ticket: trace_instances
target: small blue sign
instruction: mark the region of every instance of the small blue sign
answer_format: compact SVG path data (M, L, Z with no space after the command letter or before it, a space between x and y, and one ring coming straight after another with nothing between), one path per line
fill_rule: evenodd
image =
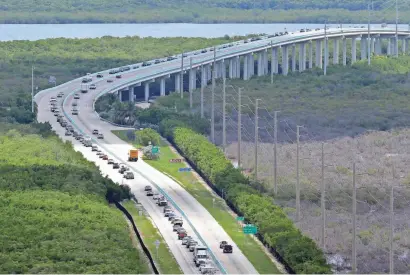
M178 168L180 169L177 171L182 172L189 172L193 169L192 168L186 167L182 168Z

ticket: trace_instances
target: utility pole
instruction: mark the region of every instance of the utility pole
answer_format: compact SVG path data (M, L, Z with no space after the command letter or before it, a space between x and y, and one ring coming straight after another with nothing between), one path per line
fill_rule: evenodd
M239 88L238 91L238 128L238 135L237 133L238 139L238 145L237 149L238 153L238 168L242 167L241 166L241 130L242 126L241 121L241 96L242 88Z
M299 222L300 220L300 184L299 165L299 156L300 138L300 127L303 127L298 125L297 128L297 155L296 157L297 161L296 166L297 174L296 193L296 221Z
M204 77L205 75L203 70L204 70L203 64L201 64L201 82L200 99L200 112L201 118L204 118L204 88L205 84L204 81L205 81Z
M389 270L390 274L394 274L394 185L395 173L394 164L392 168L393 174L393 179L391 188L390 193L390 229L389 235L390 249L389 258L390 265Z
M324 251L325 249L325 232L326 224L325 195L325 190L324 171L324 143L322 143L321 152L321 162L322 160L321 167L321 211L322 219L321 238L321 246Z
M327 32L327 22L325 22L325 27L324 31L325 33L324 44L325 50L324 48L325 53L324 62L324 73L325 77L327 74L327 69L328 53L328 49Z
M396 0L396 37L395 41L396 39L395 46L395 56L398 57L398 0Z
M277 115L279 111L275 111L274 114L274 192L276 196L278 192L277 184L278 186L277 177L277 127L278 129L277 122Z
M214 59L213 64L212 79L212 83L211 102L211 139L212 143L215 143L215 124L214 126L215 120L214 99L215 93L215 82L216 64L216 50L214 46Z
M256 99L255 102L255 142L254 140L255 144L255 180L258 180L258 141L259 137L258 133L259 129L258 124L258 116L259 100L261 99Z
M371 45L370 28L370 16L371 18L370 2L368 5L368 17L369 15L368 22L368 43L367 41L368 49L368 65L372 64L371 63Z
M353 203L352 201L353 207L352 205L353 211L352 226L353 226L352 255L352 272L354 275L357 271L357 267L356 250L356 205L356 165L357 164L353 163Z
M181 57L181 71L180 75L181 73L180 80L180 94L182 100L183 97L183 77L184 73L183 68L184 52L182 52Z
M192 60L193 60L191 56L190 59L190 64L189 81L189 93L190 99L189 97L190 101L189 100L190 104L190 108L192 111L193 103L193 94L192 96L193 90L192 90L193 88L193 84L194 78L193 80L194 75L192 69L193 69L192 66Z
M222 120L223 126L222 124L223 131L222 135L223 135L222 139L222 143L224 154L225 152L227 143L226 145L226 79L224 71L222 74L223 74L223 112L222 117L223 115L223 122Z
M34 113L34 67L32 64L32 75L31 90L31 105L32 113Z

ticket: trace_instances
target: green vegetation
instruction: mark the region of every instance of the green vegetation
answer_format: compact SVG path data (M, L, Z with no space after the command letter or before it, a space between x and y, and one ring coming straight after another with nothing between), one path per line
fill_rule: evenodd
M363 22L363 18L367 18L367 9L368 1L364 0L335 1L327 0L311 0L307 1L293 0L212 0L208 1L192 0L188 1L178 0L161 1L155 0L141 0L135 1L121 0L117 1L99 0L82 0L52 1L40 0L34 2L30 0L0 0L0 23L108 23L120 23L124 22L135 23L191 22L206 23L231 22L279 22L322 23L327 19L331 22ZM388 20L394 22L394 9L384 10L392 5L390 5L381 0L373 0L373 6L375 13L372 21L382 22ZM400 11L409 10L409 5L404 1L400 1ZM410 17L407 13L401 13L400 19L408 21Z
M143 215L139 215L139 211L136 207L136 204L132 201L127 201L122 203L123 205L132 216L137 227L145 244L149 250L157 265L161 274L182 274L181 270L175 259L167 246L160 233L153 225L152 221L145 215L144 211L141 211ZM158 249L158 256L157 258L155 242L157 239L161 242Z
M270 198L266 197L252 187L248 179L244 177L240 171L234 168L221 151L214 145L207 140L207 138L189 129L183 128L174 128L173 140L176 145L185 155L189 159L196 165L196 167L219 191L224 190L224 196L228 203L243 215L248 222L256 224L266 243L277 251L292 268L297 273L331 273L330 266L326 264L326 260L322 252L316 245L314 241L303 235L293 224L280 207L276 206Z
M163 142L160 147L161 154L159 160L146 160L146 162L158 170L165 173L175 179L194 197L202 204L223 228L238 246L244 254L260 274L279 274L279 271L262 249L251 237L247 236L242 233L240 224L238 224L233 216L229 213L229 209L222 199L216 197L200 183L193 173L189 172L183 173L178 172L178 168L186 167L185 163L170 163L170 159L177 159L181 157L178 154L172 151L169 145ZM117 136L133 144L138 148L138 144L127 138L126 131L113 131ZM140 135L141 131L136 131L136 136Z
M147 273L148 267L135 248L131 245L127 223L120 212L108 206L106 200L131 199L130 189L116 185L110 180L101 176L99 170L91 163L82 158L81 154L74 151L69 143L62 143L49 131L42 129L44 137L36 134L22 134L15 130L11 130L0 137L0 208L1 214L0 241L2 245L0 252L0 273Z

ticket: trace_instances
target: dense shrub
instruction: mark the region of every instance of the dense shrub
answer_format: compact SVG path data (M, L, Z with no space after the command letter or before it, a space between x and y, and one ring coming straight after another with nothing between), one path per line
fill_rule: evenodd
M330 267L327 263L323 253L312 240L302 234L293 224L281 208L275 205L272 200L249 186L249 180L242 175L239 170L235 169L218 148L207 140L205 136L201 135L190 129L184 128L175 128L173 132L172 140L188 159L193 162L202 174L219 190L224 189L228 203L232 204L245 218L249 222L256 224L260 234L269 246L273 247L283 258L296 273L331 273Z
M137 138L138 144L142 144L144 146L148 146L151 142L151 145L156 146L160 145L161 140L161 136L158 133L158 132L152 129L148 128L147 128L137 132Z

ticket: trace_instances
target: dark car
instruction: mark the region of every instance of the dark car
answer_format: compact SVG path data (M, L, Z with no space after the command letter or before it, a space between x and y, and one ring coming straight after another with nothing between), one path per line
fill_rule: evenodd
M116 75L116 78L122 78L122 76L120 75Z
M99 73L97 74L97 78L102 78L103 76L103 74Z
M161 61L157 59L157 60L154 61L154 64L158 64L162 62Z
M113 169L118 169L120 167L118 163L113 163Z
M144 191L152 191L152 187L148 185L144 187Z
M152 196L155 194L151 191L148 191L146 195L148 196Z
M220 245L221 250L223 248L228 244L227 241L222 241L221 240Z
M223 253L232 253L233 251L232 245L225 245L223 249Z

